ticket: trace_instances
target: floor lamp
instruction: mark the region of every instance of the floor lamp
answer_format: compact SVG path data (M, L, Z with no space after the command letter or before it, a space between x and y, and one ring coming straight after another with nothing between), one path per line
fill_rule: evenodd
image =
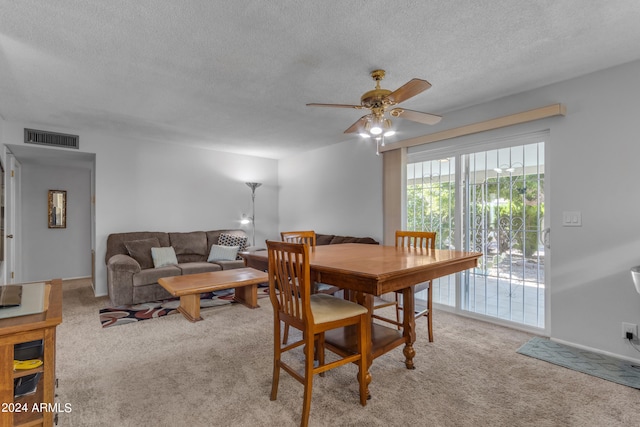
M262 185L261 183L253 182L246 182L245 184L251 189L252 193L252 216L249 218L241 221L246 224L250 221L252 225L252 245L255 246L255 189Z

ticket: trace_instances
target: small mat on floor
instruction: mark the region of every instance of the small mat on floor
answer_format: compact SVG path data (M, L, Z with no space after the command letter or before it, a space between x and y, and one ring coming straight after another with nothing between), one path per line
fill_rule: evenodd
M538 337L534 337L517 350L518 353L545 361L574 370L634 388L640 389L640 365L628 361L557 343L550 340Z
M179 305L179 298L171 298L164 300L145 303L104 308L99 310L99 315L102 328L132 323L178 313L177 309ZM200 305L201 309L226 305L234 302L234 289L200 294ZM258 299L268 297L268 288L258 288Z

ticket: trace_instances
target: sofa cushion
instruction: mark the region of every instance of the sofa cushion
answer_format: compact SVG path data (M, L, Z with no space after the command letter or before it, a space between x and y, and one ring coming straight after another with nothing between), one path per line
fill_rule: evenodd
M215 261L215 264L219 265L222 269L223 270L227 270L239 268L244 268L245 266L244 260L232 260L230 261Z
M218 271L222 269L220 265L214 263L204 262L191 262L187 263L181 263L176 266L182 271L182 275L194 274L207 272Z
M169 233L168 232L171 244L174 248L179 261L181 262L198 261L204 261L208 255L207 238L206 233L202 231L194 231L196 232L174 233L176 232Z
M158 247L152 247L151 250L154 268L158 268L170 265L178 264L174 248L170 246L162 248Z
M182 274L182 270L176 266L167 266L163 267L157 268L152 268L143 270L138 273L133 274L133 287L153 284L156 284L160 278L166 277L179 276Z
M218 261L227 261L236 260L239 248L239 246L212 245L207 262Z
M149 238L147 239L136 240L125 242L124 244L127 249L130 256L140 264L141 269L148 269L154 267L151 251L151 247L161 247L158 238Z

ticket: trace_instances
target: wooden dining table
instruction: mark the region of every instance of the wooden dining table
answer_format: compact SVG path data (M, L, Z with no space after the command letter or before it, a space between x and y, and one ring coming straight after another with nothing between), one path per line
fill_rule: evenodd
M413 359L415 355L413 345L416 339L414 308L415 304L413 287L421 283L468 269L476 267L482 253L446 250L431 250L427 248L412 248L365 244L348 243L344 244L323 245L310 249L309 255L311 278L317 282L336 286L349 291L350 298L369 308L369 324L367 353L370 361L403 344L406 369L415 369ZM372 322L373 297L400 290L403 296L403 329L399 330ZM326 345L341 354L356 352L356 330L347 328L327 332L325 336ZM268 256L266 250L241 253L247 266L264 271L268 270Z

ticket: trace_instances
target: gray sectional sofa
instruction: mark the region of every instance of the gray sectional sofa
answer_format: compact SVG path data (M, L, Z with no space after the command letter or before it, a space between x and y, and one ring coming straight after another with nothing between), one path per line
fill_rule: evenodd
M199 231L189 232L138 232L116 233L108 235L105 259L107 267L107 280L110 299L115 306L148 302L172 297L158 282L159 278L245 267L244 262L239 256L235 259L219 259L208 261L213 245L235 245L239 242L239 251L256 249L246 246L247 236L244 230L228 230ZM363 238L316 233L316 245L355 243L378 244L377 240L367 237ZM166 248L170 247L174 249L177 263L156 267L150 251L154 247Z
M115 233L108 236L105 260L107 267L107 277L110 300L115 305L135 304L172 297L169 293L157 283L159 278L245 267L242 258L208 260L213 245L234 246L239 242L240 251L250 249L246 247L247 235L243 230L215 230L211 231L177 232L139 232ZM168 248L173 247L177 263L156 267L150 251L152 247Z

